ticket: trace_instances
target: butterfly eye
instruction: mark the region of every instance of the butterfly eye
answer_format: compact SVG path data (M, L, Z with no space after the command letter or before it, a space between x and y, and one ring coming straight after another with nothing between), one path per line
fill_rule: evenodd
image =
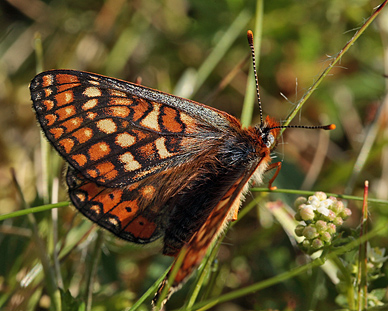
M267 128L261 129L259 128L258 130L261 137L262 141L267 148L271 149L273 146L275 142L275 138L273 134L270 132L271 128Z
M269 148L274 144L275 140L274 136L270 132L264 136L263 139L267 148Z

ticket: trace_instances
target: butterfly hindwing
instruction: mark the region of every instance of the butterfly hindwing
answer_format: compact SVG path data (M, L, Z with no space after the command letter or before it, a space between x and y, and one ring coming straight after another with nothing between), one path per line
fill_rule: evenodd
M82 175L69 166L66 178L67 184L69 188L69 195L75 207L83 214L95 223L104 228L110 231L117 236L134 243L141 244L149 243L159 238L163 235L166 225L164 219L166 218L162 210L155 205L150 205L149 202L154 201L155 191L154 185L145 185L140 182L134 183L130 186L121 188L109 188L100 186L93 182L84 178Z

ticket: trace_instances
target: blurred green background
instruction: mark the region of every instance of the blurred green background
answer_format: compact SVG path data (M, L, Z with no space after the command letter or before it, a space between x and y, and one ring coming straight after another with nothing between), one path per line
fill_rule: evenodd
M143 85L196 100L240 117L251 63L245 31L256 28L256 1L231 0L99 1L78 1L2 0L0 6L0 212L4 214L20 209L22 202L12 178L12 167L28 206L36 206L44 203L40 133L31 105L28 83L41 70L65 68L90 71L134 82L140 77ZM313 125L335 123L338 129L330 132L294 129L286 130L276 152L277 161L283 161L283 167L275 183L278 188L316 190L362 196L364 180L370 181L370 197L388 200L388 101L386 96L388 81L388 8L382 12L314 93L292 124ZM262 44L257 56L261 95L264 113L282 121L323 70L382 1L352 0L322 0L300 1L264 1ZM276 275L297 265L301 259L280 225L258 208L253 210L228 233L221 247L218 261L219 277L212 293L224 293ZM161 245L141 248L118 240L106 233L94 286L93 310L119 310L132 305L168 266L171 260L158 254ZM46 310L50 304L41 270L29 275L40 261L38 252L42 251L31 238L31 223L26 216L7 220L0 224L0 310ZM317 268L311 273L218 306L213 310L331 310L337 307L335 285ZM58 210L58 248L67 255L60 260L63 287L81 300L85 287L84 279L96 237L96 230L82 238L92 225L69 206ZM50 212L35 214L39 234L47 244L47 252L51 254L53 242L53 223ZM53 190L59 202L68 200L62 177L64 164L53 151L51 178L58 177L60 190ZM383 204L370 205L372 226L387 223L388 207ZM346 224L354 229L359 223L361 202L348 201L354 215ZM187 286L172 296L168 309L180 307L187 291ZM272 194L264 200L280 199L291 205L296 196ZM43 64L37 64L35 47L41 38ZM388 245L387 237L380 236L370 242L375 246ZM253 124L259 123L257 106L253 114ZM379 286L387 287L388 281L384 278L378 280ZM145 310L150 307L149 300L141 307ZM31 283L24 285L27 275Z

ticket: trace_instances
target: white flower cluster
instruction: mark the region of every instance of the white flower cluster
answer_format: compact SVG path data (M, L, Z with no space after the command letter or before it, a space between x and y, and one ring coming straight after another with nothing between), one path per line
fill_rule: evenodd
M304 197L299 197L295 202L295 206L297 210L295 217L296 220L302 222L296 227L295 231L296 235L301 237L305 237L301 244L302 248L308 253L312 253L331 243L333 237L337 230L337 226L341 226L344 220L351 215L350 209L344 207L342 202L333 197L328 198L326 194L322 192L316 192L315 194L307 199Z

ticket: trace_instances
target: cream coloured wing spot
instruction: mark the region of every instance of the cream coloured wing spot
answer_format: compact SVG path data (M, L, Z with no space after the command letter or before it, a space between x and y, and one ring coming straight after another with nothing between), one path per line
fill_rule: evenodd
M187 114L183 112L180 112L180 116L179 116L181 121L185 124L186 128L185 132L186 131L188 133L192 133L195 131L196 123L195 119L194 119Z
M117 127L115 123L112 119L102 119L104 120L99 120L96 125L97 125L98 129L102 132L109 134L113 133L117 131Z
M118 107L110 107L109 110L109 115L117 117L125 118L126 117L130 114L130 109L128 107L120 106Z
M112 96L126 97L126 94L123 92L116 90L113 89L109 90L109 91Z
M98 101L96 98L94 99L88 100L82 107L83 110L88 110L93 108L97 105Z
M122 133L121 133L116 136L116 145L117 145L123 148L127 148L133 145L136 141L136 137L126 132Z
M72 102L73 102L74 96L73 92L70 90L68 91L59 93L54 96L58 107L61 106L68 104Z
M97 113L93 112L88 112L86 116L86 118L90 120L94 120L97 116Z
M140 122L141 125L145 127L156 131L160 131L159 122L158 124L158 119L160 112L160 104L154 102L152 103L153 109L153 110L147 114L145 118Z
M77 197L80 202L84 202L86 198L86 196L82 193L77 193L76 195Z
M68 103L69 103L73 101L73 92L69 91L64 93L65 98L65 102Z
M116 227L120 224L119 223L115 218L111 217L107 219L108 222Z
M101 210L99 206L98 205L94 205L90 207L91 212L92 211L97 215L99 215L101 212Z
M112 98L109 102L110 105L125 106L129 106L133 104L133 100L126 98Z
M84 90L83 95L87 96L88 97L98 97L102 95L101 90L97 87L92 86L94 87L89 87Z
M130 152L127 152L119 156L119 161L124 165L124 169L127 171L134 171L141 168L141 164L137 161L135 160L133 156Z
M93 85L96 85L97 86L101 84L97 81L93 80L88 80L89 83Z
M170 157L174 155L174 153L170 153L167 149L165 145L166 138L164 137L162 137L155 140L155 145L160 158L163 159L169 158Z

